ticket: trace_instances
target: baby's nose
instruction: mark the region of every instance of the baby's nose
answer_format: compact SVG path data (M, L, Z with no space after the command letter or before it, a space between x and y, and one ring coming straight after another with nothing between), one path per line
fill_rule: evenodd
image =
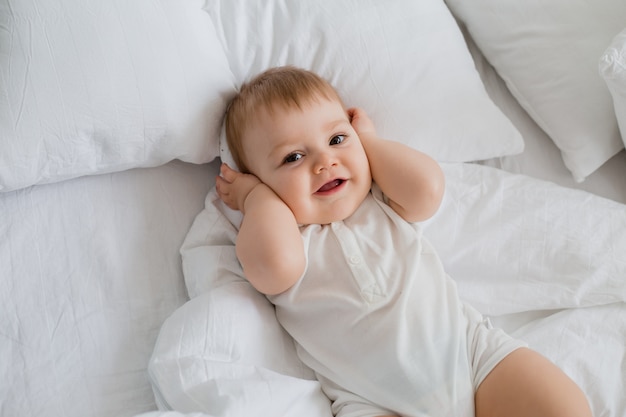
M333 166L337 164L336 158L330 153L323 153L318 156L318 157L316 161L315 172L318 173L322 172L323 170L328 169Z

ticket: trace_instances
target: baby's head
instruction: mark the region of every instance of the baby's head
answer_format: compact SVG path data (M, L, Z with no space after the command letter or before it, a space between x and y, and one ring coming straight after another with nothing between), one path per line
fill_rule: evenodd
M256 121L256 116L262 110L272 114L276 111L289 110L294 108L301 109L303 105L319 99L323 99L339 102L343 108L343 102L334 88L325 80L313 72L290 66L282 66L269 69L242 85L240 91L230 104L227 111L225 121L225 128L228 146L233 158L241 172L250 173L249 164L245 156L242 143L246 130L253 126Z
M355 211L365 198L371 186L371 176L368 159L357 132L353 128L349 115L338 95L329 83L311 72L290 67L281 67L266 71L242 87L240 93L232 102L226 117L226 132L230 150L240 171L255 175L289 206L299 224L324 224L345 219Z

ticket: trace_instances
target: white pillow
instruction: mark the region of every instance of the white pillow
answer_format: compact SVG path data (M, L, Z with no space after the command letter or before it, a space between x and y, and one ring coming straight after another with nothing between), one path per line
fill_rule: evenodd
M581 181L623 148L614 114L610 95L597 70L598 59L612 38L623 28L626 21L626 2L622 0L571 1L567 0L477 0L469 2L462 0L446 0L451 10L467 27L469 32L485 56L496 69L518 101L537 123L551 138L561 151L564 162L576 180Z
M602 56L599 63L600 72L606 83L612 96L615 112L623 141L626 145L626 28L613 39L613 40Z
M0 13L2 17L0 68L0 190L8 191L39 183L52 182L88 174L118 171L134 167L157 166L175 158L198 163L210 161L218 154L217 134L228 96L234 93L234 83L211 21L198 0L146 0L124 1L76 0L22 0L18 1L0 0Z
M487 96L458 26L442 0L363 2L356 7L353 3L331 0L288 2L273 0L208 0L206 7L213 20L237 82L241 83L270 67L289 64L312 70L330 81L338 90L347 105L363 107L373 119L381 136L403 142L428 153L441 161L471 161L518 153L523 150L523 142L519 133Z

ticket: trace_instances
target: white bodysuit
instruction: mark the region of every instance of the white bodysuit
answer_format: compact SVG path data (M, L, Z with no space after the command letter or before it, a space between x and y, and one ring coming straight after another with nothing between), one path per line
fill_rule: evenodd
M419 225L406 222L385 203L380 189L374 184L372 191L353 215L346 220L325 225L309 225L301 228L307 256L307 266L304 274L294 286L279 295L267 297L275 304L278 320L295 340L300 358L315 371L325 392L333 402L333 411L337 416L366 417L387 414L407 416L460 417L474 415L474 393L480 383L496 364L512 351L524 345L496 329L491 329L480 313L465 304L459 299L454 281L447 276L436 253L422 234Z

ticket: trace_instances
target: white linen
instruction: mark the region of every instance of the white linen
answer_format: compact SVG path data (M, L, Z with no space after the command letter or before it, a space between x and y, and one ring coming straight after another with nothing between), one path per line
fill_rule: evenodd
M512 335L526 340L537 350L552 360L569 374L588 395L595 417L622 417L626 415L626 371L624 367L626 331L626 305L624 302L581 309L568 309L556 312L544 318L531 319L519 328L511 331Z
M331 417L329 400L325 397L313 372L297 359L293 342L276 320L273 306L247 282L235 282L212 289L189 301L166 320L161 330L149 368L159 408L184 412L201 411L218 416L240 417L259 416L303 417Z
M151 411L153 412L143 413L135 417L215 417L215 416L202 413L198 412L192 413L183 413L175 411Z
M626 28L615 37L600 58L599 68L600 72L606 83L613 99L614 107L623 142L626 144Z
M506 328L557 363L585 389L592 402L596 417L622 417L626 412L626 398L616 393L625 391L626 370L606 364L603 359L616 365L626 354L625 338L626 266L626 212L624 205L580 191L478 165L446 164L447 190L442 207L436 216L424 225L425 233L436 248L449 274L457 281L461 297L502 324ZM241 310L241 293L229 309L231 296L223 292L218 309L208 316L197 307L185 306L185 333L195 335L192 339L161 337L150 366L152 373L162 372L158 382L159 393L167 400L172 396L185 400L185 409L190 410L198 404L188 402L194 393L180 391L200 384L191 380L199 374L169 357L164 358L169 364L167 369L160 369L160 352L177 352L186 340L194 340L200 347L195 349L185 348L187 361L230 363L245 362L249 368L255 362L261 370L267 367L267 361L261 361L246 346L251 343L245 332L238 332L239 338L229 338L219 357L203 357L203 337L207 343L220 332L220 323L232 314L242 323L257 323L259 315L252 309ZM181 249L186 283L192 298L227 286L246 285L234 253L234 246L238 216L224 206L213 190L207 196L204 210L198 215ZM206 366L201 373L211 381L223 379L233 375L228 367ZM265 344L264 351L283 350L288 346L280 338L256 340L257 344ZM204 395L219 397L218 385L207 383L202 386ZM282 401L296 401L300 396L289 390ZM242 373L237 375L244 386L254 383ZM251 292L252 303L270 302ZM615 312L619 316L607 324L608 312ZM231 409L222 409L216 416L230 415ZM573 354L571 342L583 348ZM176 386L167 386L168 374ZM274 317L269 316L269 326L275 326Z
M0 0L1 29L0 34L0 182L0 191L8 191L40 183L59 181L84 175L118 171L136 167L157 166L176 158L196 163L209 162L218 155L217 137L227 98L235 92L234 82L211 21L201 7L201 0L45 0Z
M512 0L478 0L470 2L459 0L445 0L451 10L466 26L483 53L505 81L513 94L524 108L559 147L565 164L577 181L582 181L625 146L621 141L610 95L597 69L598 59L613 37L623 28L626 21L626 3L622 0L573 1L567 0L529 0L521 2Z
M173 162L161 167L87 177L0 194L0 403L0 415L8 417L124 417L156 408L146 369L161 323L179 306L187 300L182 271L179 249L195 215L201 210L203 198L207 191L216 168Z
M441 161L471 161L519 153L524 149L520 135L487 96L457 25L442 0L392 0L383 3L371 0L358 2L327 0L300 2L288 2L277 0L209 0L206 5L224 49L231 69L238 84L272 66L289 64L312 70L329 80L338 90L347 105L363 107L374 121L381 136L400 141L422 150Z
M448 165L445 169L447 183L445 197L441 208L425 227L425 234L437 250L447 271L458 283L461 296L484 314L496 316L529 311L587 307L626 301L626 206L579 190L574 190L549 183L487 167L470 165Z
M575 181L570 172L564 164L560 151L554 143L521 106L508 89L505 83L485 58L466 31L464 31L470 52L475 62L478 71L490 97L511 121L522 135L525 143L524 152L518 155L504 156L479 162L483 164L503 169L508 172L528 175L532 177L550 181L566 187L580 189L626 204L626 187L623 180L626 176L626 150L622 150L589 176L582 182Z

